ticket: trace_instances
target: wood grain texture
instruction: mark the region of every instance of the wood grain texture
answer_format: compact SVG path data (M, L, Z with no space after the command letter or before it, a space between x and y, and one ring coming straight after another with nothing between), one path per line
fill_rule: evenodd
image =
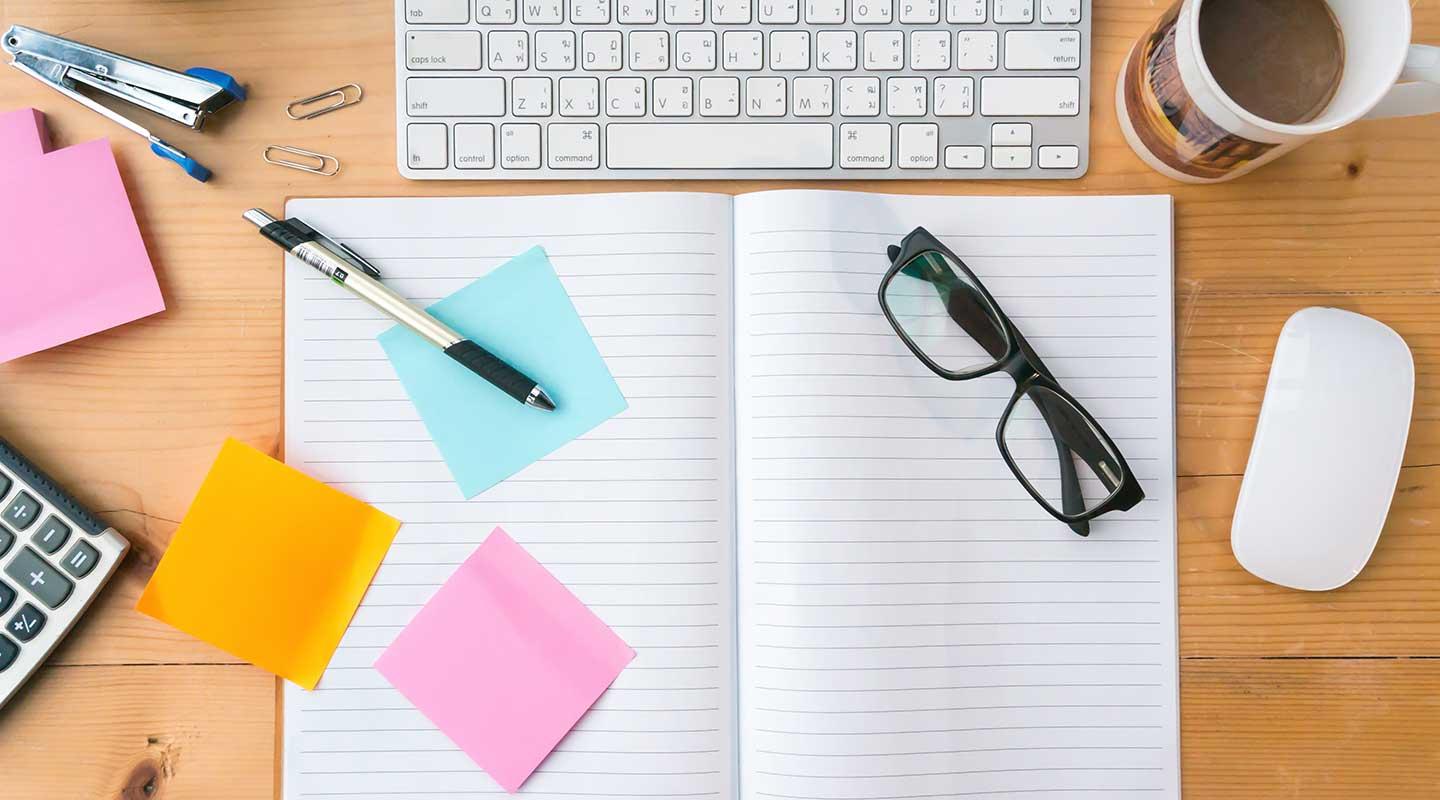
M1079 182L789 183L797 186L937 194L1079 194L1166 193L1175 194L1183 745L1186 798L1423 798L1440 782L1440 345L1440 118L1362 123L1314 142L1281 162L1231 184L1203 187L1175 185L1144 168L1120 137L1109 86L1132 42L1168 3L1152 0L1095 0L1091 174ZM166 313L0 367L0 430L137 543L113 586L21 702L0 714L0 762L6 796L188 800L271 797L276 785L274 680L133 611L134 602L226 435L276 453L281 437L281 263L237 214L254 205L278 210L288 196L481 194L684 190L738 192L777 187L763 182L412 183L399 178L394 165L393 0L0 0L0 25L26 24L175 67L213 65L245 81L251 100L219 116L203 135L157 122L157 130L216 170L213 183L201 187L147 152L143 142L9 69L0 69L0 110L32 105L45 111L57 146L110 136L168 303ZM1372 565L1342 591L1308 596L1262 584L1239 568L1228 548L1229 524L1278 331L1290 313L1320 303L1371 314L1401 331L1414 350L1419 386L1412 433L1394 510ZM285 102L351 80L365 85L367 99L354 109L300 124L284 118ZM289 144L334 154L345 164L340 178L326 180L261 164L266 144ZM1440 0L1414 0L1416 41L1440 43ZM158 792L146 796L134 770L147 763L159 770Z

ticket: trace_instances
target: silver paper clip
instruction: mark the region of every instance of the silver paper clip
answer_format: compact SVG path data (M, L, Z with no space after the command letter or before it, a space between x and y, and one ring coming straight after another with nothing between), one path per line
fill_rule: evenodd
M81 90L103 94L125 103L139 107L198 131L209 116L231 104L245 99L245 90L233 77L213 69L192 68L182 73L22 26L12 26L0 39L0 47L13 58L11 65L79 103L148 140L154 154L178 163L195 180L206 181L212 173L189 156L151 133L147 128L101 103Z
M315 95L294 101L286 107L287 116L293 120L308 120L357 104L363 99L363 89L359 84L351 83ZM318 105L323 101L334 101L324 105Z
M289 146L269 145L263 151L262 158L267 163L329 177L339 174L341 165L338 159L332 156ZM300 157L298 159L280 158L272 157L272 151Z

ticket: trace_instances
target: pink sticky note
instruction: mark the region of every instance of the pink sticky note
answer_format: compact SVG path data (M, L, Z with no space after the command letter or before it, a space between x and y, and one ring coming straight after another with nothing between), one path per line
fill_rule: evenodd
M459 568L382 655L374 666L389 682L508 792L515 792L636 655L634 651L504 531L498 528Z
M108 140L99 140L45 153L45 129L37 111L25 109L0 116L0 225L0 287L0 363L82 337L164 310L164 302Z

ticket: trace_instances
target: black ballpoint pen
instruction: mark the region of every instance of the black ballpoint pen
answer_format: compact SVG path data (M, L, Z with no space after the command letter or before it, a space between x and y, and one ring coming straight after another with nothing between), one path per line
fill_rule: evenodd
M524 405L551 412L557 407L544 389L531 379L476 343L464 337L421 309L413 305L381 282L379 270L348 247L330 239L298 219L278 220L261 209L251 209L243 214L244 218L257 226L262 235L442 350L449 356Z

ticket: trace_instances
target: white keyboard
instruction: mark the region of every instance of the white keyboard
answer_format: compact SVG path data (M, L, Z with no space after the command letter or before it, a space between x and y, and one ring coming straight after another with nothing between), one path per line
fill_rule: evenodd
M419 179L756 178L1079 178L1089 166L1090 0L397 0L397 161L403 176Z

